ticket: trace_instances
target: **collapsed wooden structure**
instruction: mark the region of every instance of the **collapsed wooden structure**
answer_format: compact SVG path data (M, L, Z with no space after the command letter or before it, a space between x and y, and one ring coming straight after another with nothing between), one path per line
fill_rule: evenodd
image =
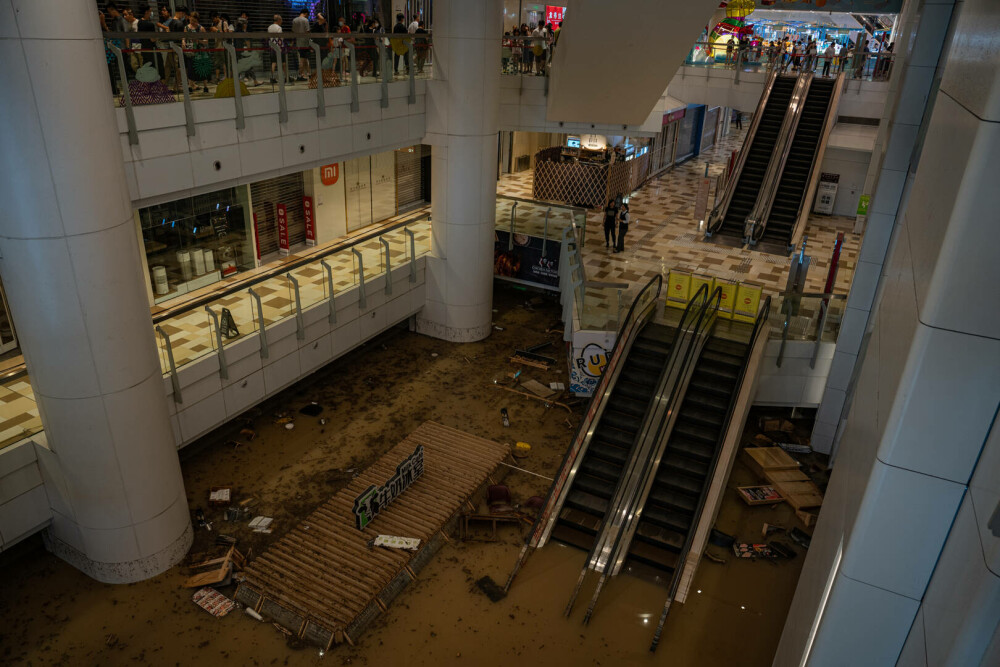
M415 577L447 539L446 534L455 527L460 511L484 485L510 451L509 447L432 422L425 422L407 437L248 565L234 598L309 643L327 648L336 643L353 642L373 619L387 610L388 605ZM412 455L418 446L423 445L423 473L360 531L356 526L355 500L372 486L381 486L393 477L398 465ZM371 547L369 543L380 533L421 539L418 552Z

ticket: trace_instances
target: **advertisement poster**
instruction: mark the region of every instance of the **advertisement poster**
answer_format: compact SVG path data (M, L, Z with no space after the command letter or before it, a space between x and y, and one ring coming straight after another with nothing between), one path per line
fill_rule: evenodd
M495 234L494 257L494 272L495 276L524 282L550 289L558 289L559 242L552 240L544 241L545 257L543 257L543 238L514 233L513 248L510 248L510 232L497 230Z
M556 25L560 24L565 18L566 8L565 6L560 6L546 5L545 16L546 14L546 23L552 23Z
M311 246L316 246L316 233L314 217L313 202L313 198L309 196L303 196L303 207L306 245Z
M288 256L290 247L289 241L287 215L287 211L284 204L276 204L276 215L278 228L279 248L279 254Z
M572 341L570 365L570 380L569 391L576 396L591 396L596 388L599 381L608 363L616 338L616 332L589 331L581 330L574 332Z

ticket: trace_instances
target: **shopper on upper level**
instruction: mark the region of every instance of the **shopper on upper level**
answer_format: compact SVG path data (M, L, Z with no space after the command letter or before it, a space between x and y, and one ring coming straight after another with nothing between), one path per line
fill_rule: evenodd
M296 40L295 44L298 58L298 68L296 81L302 82L306 81L311 72L310 57L312 52L309 38L304 36L310 32L310 23L308 17L309 11L303 6L298 16L293 19L292 24L292 32L301 35Z
M408 34L408 29L404 22L405 18L403 13L397 13L396 18L396 22L392 29L392 34ZM393 64L393 70L394 74L400 73L398 67L401 56L401 54L396 52L396 48L401 48L407 46L404 41L401 45L398 41L394 43ZM409 60L409 54L408 49L402 52L402 58L405 65L405 72L408 73L410 65Z

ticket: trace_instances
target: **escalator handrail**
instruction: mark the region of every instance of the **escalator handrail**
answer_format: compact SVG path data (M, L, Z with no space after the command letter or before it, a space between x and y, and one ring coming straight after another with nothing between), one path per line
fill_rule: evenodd
M751 146L756 137L758 127L778 76L778 71L774 70L768 76L765 82L764 89L755 111L742 148L738 152L736 164L728 178L722 200L713 209L710 214L705 234L709 236L720 228L724 219L737 185L739 181Z
M747 219L745 242L755 244L764 233L768 217L774 201L795 136L813 78L813 73L803 69L797 78L787 110L777 137L774 151L769 162L757 199Z
M588 568L597 569L602 559L600 554L611 535L607 532L613 529L614 521L608 520L618 509L623 502L627 505L632 502L632 495L625 496L628 492L627 486L636 469L636 458L651 433L655 438L661 425L648 423L654 418L653 407L664 391L663 385L668 380L671 369L677 364L677 352L681 337L685 335L685 325L690 317L697 317L699 322L709 302L708 283L703 283L688 302L672 338L668 357L664 362L656 383L656 390L652 393L645 409L643 419L629 452L629 457L619 476L609 501L609 507L599 533L595 539L588 554ZM616 537L612 547L618 543Z
M674 422L671 418L680 408L684 398L681 384L688 372L697 361L703 345L697 344L709 335L716 320L722 296L721 287L716 287L703 305L693 329L689 332L691 341L684 351L684 356L680 363L680 371L671 390L671 402L668 410L663 413L653 441L655 445L650 449L641 469L643 475L630 500L630 516L628 522L623 524L610 553L608 563L614 562L610 573L615 576L620 569L635 532L634 528L640 519L645 501L651 489L650 478L655 479Z
M563 490L576 474L573 466L586 450L593 433L593 428L602 413L614 383L610 380L620 372L620 364L638 332L639 323L645 321L657 304L662 286L662 275L656 274L637 294L623 320L607 364L590 401L573 443L564 456L558 472L547 494L545 504L537 516L525 547L543 546L547 540L562 503L559 496L564 496ZM655 293L652 299L637 311L639 304L655 287Z
M705 478L706 482L701 491L695 510L693 523L677 559L677 566L674 570L668 596L650 647L650 651L655 651L670 607L675 597L684 572L687 558L692 546L697 527L697 523L703 511L712 480L715 474L721 452L721 445L730 426L733 414L755 345L763 327L768 321L772 297L767 296L759 309L752 328L749 340L726 412L714 450L712 458Z
M831 89L826 112L817 143L806 179L806 185L801 197L789 241L795 237L795 230L803 216L803 208L808 198L814 174L820 163L816 158L824 139L837 115L833 113L835 102L838 103L842 93L845 74L841 71Z

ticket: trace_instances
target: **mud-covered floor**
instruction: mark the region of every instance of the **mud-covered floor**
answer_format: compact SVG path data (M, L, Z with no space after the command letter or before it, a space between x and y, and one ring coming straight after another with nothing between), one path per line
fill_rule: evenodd
M487 574L502 584L516 558L522 538L515 527L501 527L499 543L457 541L445 546L353 648L340 645L321 658L316 648L292 646L278 630L236 611L218 620L191 603L191 590L180 588L185 571L177 567L149 581L121 586L99 584L46 552L36 537L0 558L0 664L61 665L317 665L572 664L770 665L805 554L783 561L738 561L720 547L709 547L725 564L702 561L688 603L673 608L657 653L651 657L647 649L666 594L665 588L623 574L607 584L589 626L580 623L586 604L578 603L570 619L561 615L586 557L582 551L552 543L532 556L505 599L491 603L473 584ZM558 302L497 283L494 301L496 328L485 342L455 345L397 329L356 350L246 415L257 435L251 442L238 433L245 423L238 419L181 452L190 507L203 507L215 530L196 530L195 552L208 549L218 532L238 537L240 550L259 553L366 466L427 419L499 441L531 443L531 455L520 464L537 475L552 476L577 427L585 403L577 402L572 413L497 388L493 381L516 369L507 361L513 349L553 341L546 353L564 359L561 331L545 332L558 324ZM798 525L789 506L747 507L729 489L716 526L746 542L758 541L763 522ZM264 535L222 520L222 510L207 506L209 487L233 484L237 499L255 496L255 513L274 517L274 534ZM547 491L547 478L512 470L505 479L517 502ZM543 383L568 381L564 361L548 372L526 367L523 375ZM738 461L729 487L757 481ZM320 416L304 416L297 411L313 400L324 406ZM504 429L499 410L507 406L512 424ZM594 582L587 583L578 600L589 600ZM293 430L277 423L284 414L293 418ZM235 587L219 589L232 596Z

